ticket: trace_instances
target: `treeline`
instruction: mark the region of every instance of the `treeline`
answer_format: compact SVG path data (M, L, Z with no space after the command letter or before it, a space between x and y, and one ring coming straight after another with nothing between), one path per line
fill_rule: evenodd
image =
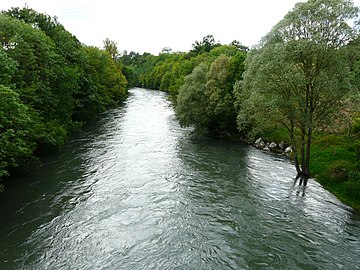
M142 55L134 52L125 53L119 58L130 85L135 86L161 90L169 92L176 100L177 115L181 124L187 126L194 125L198 132L208 132L223 136L229 136L237 134L236 113L234 105L235 97L233 91L233 86L235 82L241 79L244 71L244 63L248 49L236 40L228 45L219 44L211 34L194 43L191 52L173 52L170 48L166 48L157 56L146 53Z
M85 122L95 118L102 112L122 101L127 95L127 81L120 68L107 51L81 44L77 38L67 31L56 19L28 8L13 8L0 14L0 153L0 179L13 171L31 166L37 162L37 155L52 149L57 149L63 145L69 134L76 130Z
M360 88L360 44L359 29L356 22L359 16L359 10L351 1L341 0L310 0L304 3L299 3L260 41L258 45L250 50L236 41L228 45L221 45L210 35L194 43L191 52L173 52L167 47L157 56L147 54L125 53L118 59L124 66L124 73L132 85L168 91L173 96L177 117L183 126L194 126L195 130L219 136L237 137L252 143L259 137L268 140L283 141L292 147L292 157L298 175L306 179L312 175L346 202L360 210L360 108L359 104Z

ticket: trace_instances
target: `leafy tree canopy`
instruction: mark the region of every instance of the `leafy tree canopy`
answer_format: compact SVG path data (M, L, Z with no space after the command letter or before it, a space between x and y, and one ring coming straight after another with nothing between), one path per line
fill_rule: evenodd
M204 37L203 37L202 41L195 41L195 43L191 46L193 47L192 52L198 54L206 52L209 52L214 48L221 45L219 43L215 41L215 39L213 35L208 35Z
M296 169L301 174L310 175L310 150L313 131L321 128L324 123L331 121L332 115L342 107L350 89L350 71L346 45L358 35L357 24L349 25L351 21L357 19L359 10L348 0L310 0L306 2L296 4L295 8L284 17L260 43L258 47L250 52L246 61L246 71L244 75L244 83L238 85L237 90L240 104L239 119L239 128L250 125L245 122L251 120L253 124L258 125L266 121L276 121L284 125L288 130L294 152ZM255 109L249 111L248 107Z
M106 38L103 42L104 46L104 50L110 54L111 58L115 60L119 52L118 51L117 44L116 42L111 40L108 38Z
M84 46L55 19L26 7L22 9L14 8L0 14L0 108L0 177L6 175L13 169L23 166L25 161L33 158L35 153L40 153L51 148L56 149L62 146L66 140L68 135L80 125L79 121L94 119L101 112L117 104L126 97L126 80L117 64L106 51Z

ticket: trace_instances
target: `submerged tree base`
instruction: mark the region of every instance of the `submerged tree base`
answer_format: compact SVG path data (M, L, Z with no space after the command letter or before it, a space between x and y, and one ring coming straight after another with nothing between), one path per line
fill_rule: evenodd
M301 174L303 173L298 173L296 177L295 176L294 185L296 185L299 180L299 186L305 186L303 187L307 186L308 180L310 177L309 175Z

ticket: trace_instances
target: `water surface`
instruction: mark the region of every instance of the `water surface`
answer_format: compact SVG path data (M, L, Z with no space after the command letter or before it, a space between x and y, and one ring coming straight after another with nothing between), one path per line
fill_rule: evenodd
M295 170L287 160L238 143L205 138L197 139L191 135L191 129L181 128L175 118L173 109L165 93L140 89L133 89L126 103L121 107L104 114L101 120L90 126L66 145L62 152L47 159L44 166L30 177L21 179L14 179L0 196L0 269L360 269L360 216L342 203L311 179L306 189L294 184Z

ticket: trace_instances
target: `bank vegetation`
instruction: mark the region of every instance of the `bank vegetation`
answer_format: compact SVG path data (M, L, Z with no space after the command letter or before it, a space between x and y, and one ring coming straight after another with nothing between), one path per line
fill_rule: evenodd
M0 38L2 42L0 49L0 178L31 166L42 152L61 147L69 134L110 107L115 106L125 98L129 87L144 87L168 92L174 103L177 117L181 125L194 127L195 133L245 141L252 144L259 138L289 146L291 158L298 174L305 178L314 177L343 201L356 209L360 209L360 60L359 10L350 0L310 0L298 4L252 49L235 40L229 44L222 44L209 35L194 43L189 52L175 52L166 47L157 55L125 51L119 54L115 41L104 40L104 48L100 49L83 45L55 19L27 8L21 9L16 8L0 13Z
M0 153L0 179L12 174L25 173L39 164L39 157L46 153L59 149L64 143L70 134L79 129L85 122L94 119L107 109L116 105L127 97L127 82L118 65L107 51L81 44L79 40L64 28L56 19L28 8L14 8L0 13Z

